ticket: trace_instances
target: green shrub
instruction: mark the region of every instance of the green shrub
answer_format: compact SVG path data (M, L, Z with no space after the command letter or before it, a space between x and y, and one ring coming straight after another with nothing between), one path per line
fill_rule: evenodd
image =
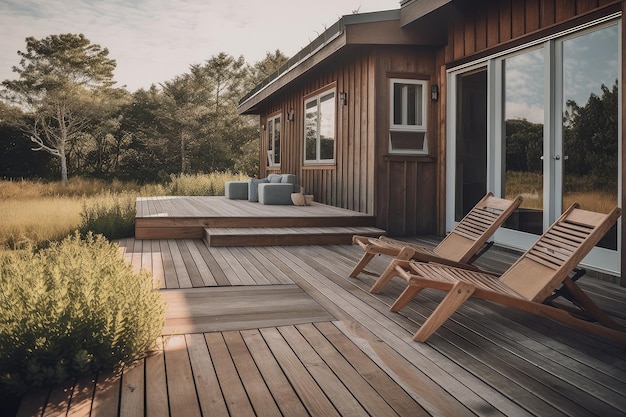
M20 394L30 389L62 382L70 377L89 374L101 369L116 369L142 357L152 348L164 325L165 305L158 290L154 289L152 277L146 272L134 273L130 265L123 260L118 246L110 243L103 237L89 234L83 239L77 233L40 251L29 250L6 252L0 259L0 364L0 394Z
M81 215L81 225L79 229L81 234L85 235L89 232L97 234L101 234L111 240L134 236L134 222L136 211L136 197L128 195L125 196L113 196L108 200L103 200L90 206L84 206Z

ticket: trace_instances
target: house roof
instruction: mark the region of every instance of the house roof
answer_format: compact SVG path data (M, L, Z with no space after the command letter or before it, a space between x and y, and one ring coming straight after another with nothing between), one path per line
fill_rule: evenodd
M425 16L434 11L443 7L452 2L452 0L403 0L401 3L401 24L403 27Z
M367 13L346 15L342 17L313 41L303 48L276 71L264 80L240 100L238 110L240 114L258 114L262 103L287 85L303 75L316 66L350 46L361 45L427 45L442 44L442 32L435 30L423 30L419 31L414 28L402 28L400 23L401 17L401 9Z

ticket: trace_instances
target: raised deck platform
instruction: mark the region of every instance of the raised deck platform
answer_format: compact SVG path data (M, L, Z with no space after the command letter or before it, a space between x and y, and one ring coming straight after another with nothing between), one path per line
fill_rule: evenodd
M316 203L309 206L275 205L263 205L258 203L239 200L230 200L223 197L212 197L194 196L186 197L171 196L137 198L137 213L135 221L135 239L163 239L204 238L209 246L244 246L322 244L350 244L353 234L377 236L385 234L384 230L375 228L375 217L370 215Z

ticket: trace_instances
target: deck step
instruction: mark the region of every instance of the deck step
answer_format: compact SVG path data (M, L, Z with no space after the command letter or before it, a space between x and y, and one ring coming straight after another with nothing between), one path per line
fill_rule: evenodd
M205 228L204 239L208 247L229 246L279 246L302 245L319 245L352 244L352 235L379 236L385 234L385 231L374 227L298 227L266 228Z

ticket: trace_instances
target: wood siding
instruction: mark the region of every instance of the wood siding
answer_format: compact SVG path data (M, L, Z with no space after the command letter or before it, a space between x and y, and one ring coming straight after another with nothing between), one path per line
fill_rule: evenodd
M394 235L410 235L433 232L434 212L424 209L423 201L430 201L434 207L436 167L434 157L387 157L389 122L388 76L434 80L435 64L430 50L426 53L413 47L402 46L354 47L337 58L317 67L302 81L294 82L287 92L281 94L262 109L260 121L262 127L266 125L267 114L283 113L283 127L281 141L281 167L268 167L266 153L268 136L265 130L261 129L260 162L260 176L264 177L271 172L294 173L306 192L314 195L315 201L377 216L377 226ZM303 165L304 119L304 100L306 96L326 87L337 89L335 165ZM429 121L434 130L428 132L429 137L436 138L436 112L428 109ZM342 106L337 98L340 92L347 92L347 104ZM294 121L287 121L286 113L294 108ZM431 155L436 156L436 140L431 140Z
M546 31L552 28L556 31L568 25L572 26L585 20L585 16L601 15L613 11L621 10L620 1L605 0L477 0L476 1L454 2L451 10L452 22L448 27L448 43L445 49L446 59L448 63L458 60L462 60L475 54L481 53L516 40L527 41L522 37L535 35L541 36L541 31Z

